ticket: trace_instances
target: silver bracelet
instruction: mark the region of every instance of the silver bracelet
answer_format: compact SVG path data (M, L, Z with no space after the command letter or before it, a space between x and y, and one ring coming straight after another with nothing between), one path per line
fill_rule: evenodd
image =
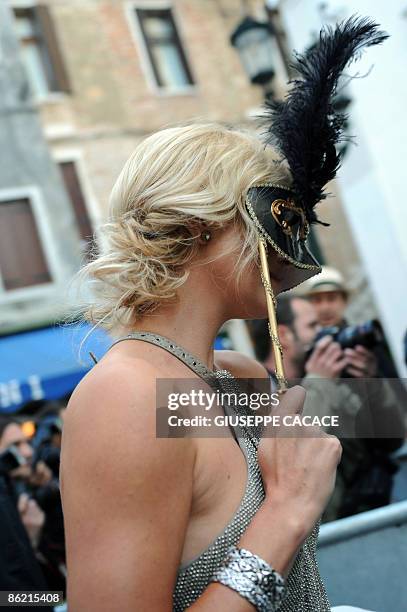
M288 592L283 577L261 558L245 549L232 546L228 551L224 564L215 572L211 580L213 582L218 582L234 590L240 595L245 598L260 612L276 612L286 597Z

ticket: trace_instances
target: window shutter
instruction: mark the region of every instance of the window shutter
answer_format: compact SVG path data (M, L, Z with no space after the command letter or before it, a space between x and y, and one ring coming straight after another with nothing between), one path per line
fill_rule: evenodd
M4 289L9 290L46 283L52 281L47 265L34 217L29 200L25 198L20 200L0 202L0 268Z
M36 17L40 25L41 30L50 58L57 82L55 90L70 93L72 92L68 75L60 48L57 36L51 15L47 6L42 5L38 5L34 8Z
M85 200L80 182L74 162L70 161L59 162L59 165L68 195L72 205L80 235L82 239L85 257L89 259L92 253L98 252L97 243L94 234L92 224L88 212Z
M93 230L82 191L79 181L74 162L68 161L59 164L68 194L72 204L82 239L88 241L93 237Z

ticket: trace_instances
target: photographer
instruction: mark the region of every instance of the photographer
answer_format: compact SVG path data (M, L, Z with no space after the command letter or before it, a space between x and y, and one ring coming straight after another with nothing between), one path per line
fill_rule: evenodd
M45 520L45 515L36 502L25 493L16 494L14 479L20 480L29 477L31 473L30 465L33 451L18 421L12 417L0 415L0 590L46 590L48 586L35 554L36 549ZM49 607L40 607L41 610L49 610ZM9 607L4 610L17 609Z
M314 345L314 339L320 327L315 309L306 299L296 296L280 296L277 301L277 315L279 323L279 335L284 353L285 370L289 380L302 379L301 383L307 390L307 397L304 408L304 414L319 415L340 415L342 437L337 432L329 431L340 436L343 449L342 460L338 467L335 489L323 516L323 521L330 521L389 503L393 474L396 468L389 457L390 453L402 444L403 417L391 388L385 381L381 381L378 388L369 380L370 397L368 402L357 393L358 381L372 375L375 362L364 347L345 350L329 335L323 337ZM251 330L257 356L273 376L274 362L266 321L252 321L249 326ZM355 385L349 384L340 377L345 370L357 379ZM360 432L369 431L370 438L357 437ZM366 402L371 410L366 410ZM386 434L383 438L374 437Z
M46 580L48 589L59 591L66 589L65 544L62 510L58 476L62 422L59 412L63 407L54 403L45 406L37 418L35 436L28 442L20 423L16 422L5 430L5 444L17 443L27 464L10 471L10 488L18 501L18 507L24 524L41 516L41 529L35 531L35 525L27 524L27 530L43 574ZM34 513L34 519L30 518Z
M323 266L320 274L304 283L301 289L301 296L309 300L315 310L318 323L322 328L338 328L338 331L344 330L349 326L345 316L345 311L348 303L349 293L341 273L334 268ZM383 335L380 342L378 342L368 350L366 347L358 346L353 349L349 348L344 349L349 361L347 372L350 376L370 378L375 377L397 378L397 374Z

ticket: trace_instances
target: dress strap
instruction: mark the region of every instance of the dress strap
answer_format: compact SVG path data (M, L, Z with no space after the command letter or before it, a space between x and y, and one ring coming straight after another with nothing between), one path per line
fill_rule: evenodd
M216 374L224 370L211 370L194 355L170 339L166 337L156 333L144 331L136 331L120 338L113 343L110 348L121 341L132 339L140 340L146 342L157 345L171 353L197 374L206 379L218 380L218 375Z

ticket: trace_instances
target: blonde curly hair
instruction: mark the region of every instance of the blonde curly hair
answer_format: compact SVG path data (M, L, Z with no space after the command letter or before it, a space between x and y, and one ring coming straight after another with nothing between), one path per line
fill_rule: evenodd
M84 318L112 330L129 330L140 317L153 312L160 304L176 302L178 290L188 278L188 268L200 249L198 237L203 230L223 228L234 221L242 229L242 252L236 263L236 272L239 279L247 265L257 258L257 234L244 205L245 194L253 184L271 181L286 185L290 184L290 174L283 164L275 163L277 155L270 147L266 147L255 134L241 129L231 128L215 123L202 122L165 129L153 134L140 143L126 163L115 184L110 196L108 221L101 227L103 251L80 270L79 277L91 290L91 298L84 310Z

